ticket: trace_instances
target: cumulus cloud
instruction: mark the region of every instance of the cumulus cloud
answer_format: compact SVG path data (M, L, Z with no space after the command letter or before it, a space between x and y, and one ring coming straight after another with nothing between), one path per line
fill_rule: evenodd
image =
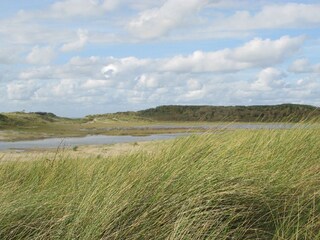
M319 84L318 78L309 78L295 79L294 75L288 75L278 68L268 67L257 72L259 69L234 73L211 73L191 72L187 73L175 72L163 72L149 67L148 71L142 71L149 66L142 67L132 63L134 58L130 58L130 67L125 72L120 69L117 73L105 79L101 69L105 63L113 63L120 60L112 58L101 58L93 57L85 58L75 57L64 65L58 66L34 67L19 76L22 80L7 84L8 99L18 99L26 101L61 104L78 104L90 106L91 112L97 111L96 105L102 106L115 105L115 111L123 110L127 110L133 107L146 108L144 107L165 104L209 104L220 105L239 104L243 105L252 104L269 104L278 103L283 101L311 103L315 104L320 103ZM139 66L137 70L133 66ZM36 88L30 86L37 86Z
M67 97L74 96L75 91L77 86L77 82L72 79L61 79L58 84L54 85L51 92L56 96L61 97Z
M135 35L141 38L145 39L158 37L167 34L171 30L183 24L201 9L205 4L208 0L190 0L186 1L182 0L167 0L162 6L157 8L149 9L140 13L138 17L129 22L128 29Z
M112 86L112 81L108 81L104 79L103 80L97 79L90 79L86 81L82 84L81 88L82 87L84 89L90 90L91 89L97 89L105 87L109 87Z
M137 78L134 80L138 82L137 83L136 87L139 89L140 88L157 88L159 85L159 81L155 76L143 74L142 75L137 77Z
M75 41L64 44L61 48L61 51L66 52L71 51L80 50L84 47L88 40L88 30L78 29L77 33L78 39Z
M310 64L308 60L304 58L305 59L299 59L293 62L291 66L289 67L289 71L295 72L298 73L310 72L311 68L310 70Z
M202 89L203 85L201 84L199 80L191 78L191 80L190 78L187 82L187 85L188 89L194 91L194 90L198 90Z
M226 49L214 52L207 52L197 51L187 57L181 56L175 57L167 62L164 67L166 69L172 71L180 71L184 72L188 71L197 72L225 72L241 70L256 67L270 66L281 62L298 51L304 42L304 37L297 37L293 38L286 36L276 40L265 39L265 40L257 38L250 41L241 47L233 49Z
M121 6L124 1L125 0L105 0L102 4L103 9L107 10L108 11L112 11L116 9L120 6Z
M252 83L251 87L253 90L262 91L270 91L274 89L278 89L284 87L285 83L283 79L286 75L284 73L277 69L273 68L268 68L264 69L258 74L258 78L256 81Z
M147 3L143 0L130 1L122 0L62 0L52 4L50 8L49 15L48 17L56 17L60 18L71 17L94 17L102 15L106 12L110 12L115 10L124 4L129 7L137 8L137 6L141 6L145 7L150 6L150 3Z
M30 80L30 81L23 82L19 81L15 82L10 82L12 83L7 84L7 95L9 100L27 100L31 98L34 94L37 89L36 83L35 82Z
M0 64L10 64L14 63L18 61L17 58L17 54L15 50L10 48L11 49L1 48L0 49Z
M276 95L291 96L293 91L303 93L309 97L308 93L313 94L308 88L304 89L298 83L289 85L285 74L280 70L276 68L277 63L281 63L299 51L304 41L304 37L291 37L285 36L274 40L256 38L238 47L219 50L211 52L197 51L189 55L155 59L131 57L120 58L108 57L73 57L65 65L31 67L19 74L19 85L7 89L13 97L15 89L23 89L22 82L35 81L41 85L33 94L23 94L18 92L17 96L29 97L38 101L56 101L79 102L107 104L112 102L129 106L128 104L177 104L181 103L188 104L232 104L236 103L249 104L252 99L260 99L262 103L269 103ZM247 70L255 72L259 70L255 79L245 74Z
M319 82L320 64L315 63L318 42L313 38L319 38L317 32L305 29L318 29L320 25L320 4L286 3L273 1L199 0L160 0L156 1L134 0L54 0L38 9L19 10L11 16L0 20L0 94L1 101L11 103L15 110L19 104L27 106L48 106L66 104L72 111L75 102L82 107L86 105L93 113L99 108L102 112L112 110L126 110L134 108L143 108L148 105L171 104L216 104L214 105L272 103L286 101L320 104ZM67 63L62 62L76 51L82 56L88 55L86 46L90 40L90 48L99 53L101 57L72 57ZM290 28L295 29L291 34L307 36L285 36L275 39L272 31L259 31L267 29L285 29L286 34ZM167 57L159 57L159 51L149 53L143 44L131 44L149 42L151 38L153 46L161 47L161 56ZM230 41L216 41L217 38L231 38L233 45L253 36L258 37L239 45L230 47ZM103 53L126 55L129 57L102 57ZM50 64L56 57L55 49L62 56L54 64ZM215 49L219 46L224 46L219 49L194 51L198 47L202 49ZM127 51L133 49L139 55L134 56ZM300 57L287 68L293 57ZM116 43L122 43L114 49L110 48ZM179 45L183 41L182 45L173 50L172 46ZM122 45L125 50L117 51ZM281 34L281 30L277 30L276 35ZM19 62L28 64L14 65ZM305 58L301 58L302 54L306 54Z
M295 53L300 49L304 41L304 37L291 37L285 36L275 40L265 39L265 40L257 38L252 40L237 48L231 49L225 49L212 52L195 51L194 53L186 56L177 56L167 59L140 59L132 57L119 59L114 59L112 63L102 69L106 76L110 77L117 74L121 74L125 73L136 74L141 71L146 72L164 72L187 73L222 72L233 72L256 67L268 67L282 62Z
M29 64L43 64L43 65L51 63L51 62L55 57L56 55L53 48L49 46L45 47L42 47L36 46L32 48L31 52L27 55L26 59Z
M320 22L320 17L319 13L320 9L320 4L287 3L288 4L277 4L267 5L262 8L261 11L252 14L248 11L238 11L234 14L230 16L221 18L220 20L215 22L215 27L213 28L220 29L246 30L263 29L286 28L293 28L304 27L308 26L315 27L319 26Z
M25 70L19 73L18 77L22 80L35 79L50 79L54 78L53 72L53 68L50 66L44 66L40 67L37 67Z
M0 34L1 44L7 43L7 45L15 48L19 47L21 48L25 46L34 45L56 45L66 41L66 39L72 39L74 33L70 30L63 27L54 28L45 24L46 21L39 21L39 17L32 13L29 13L27 18L24 13L22 13L10 18L4 19L0 19Z
M303 59L298 59L292 63L289 67L289 71L296 73L320 73L320 64L312 64L305 58L301 58Z
M188 91L179 98L180 101L184 101L186 102L198 99L203 99L206 95L206 91L203 89L199 90L194 90Z
M98 14L102 14L102 9L100 3L100 1L94 0L62 0L64 1L59 1L52 4L51 7L51 12L54 16L58 17L62 17L89 16L94 16Z
M101 69L101 73L103 74L106 79L108 79L115 75L116 74L118 70L117 66L114 65L114 64L110 64L106 66Z
M93 79L103 79L104 77L101 72L101 68L107 63L111 60L108 58L91 57L85 58L77 57L73 57L67 63L63 65L49 66L40 66L26 69L19 74L19 79L24 80L32 79L43 80L68 79L82 80Z

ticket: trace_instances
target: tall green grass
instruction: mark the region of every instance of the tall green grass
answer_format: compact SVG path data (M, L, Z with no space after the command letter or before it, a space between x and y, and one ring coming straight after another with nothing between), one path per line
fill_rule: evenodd
M240 130L182 138L161 146L154 153L144 152L118 157L94 159L73 159L65 155L53 161L44 159L35 161L7 163L0 164L0 239L235 239L320 239L320 129L307 129L271 130Z

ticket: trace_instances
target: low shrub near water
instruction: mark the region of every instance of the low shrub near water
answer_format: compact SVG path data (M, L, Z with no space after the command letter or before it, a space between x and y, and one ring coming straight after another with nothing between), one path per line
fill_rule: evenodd
M42 160L0 164L0 239L235 239L320 239L320 129L306 128L304 129L272 130L239 130L185 137L161 146L158 151L140 153L117 157L94 159L73 159L66 156L54 161Z

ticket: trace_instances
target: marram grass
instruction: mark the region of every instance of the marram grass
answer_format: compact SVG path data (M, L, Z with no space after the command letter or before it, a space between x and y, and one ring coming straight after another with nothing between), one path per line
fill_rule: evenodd
M74 159L63 155L54 160L40 159L35 161L2 163L0 169L0 239L223 239L320 239L320 129L305 128L284 130L237 130L182 138L164 145L159 145L159 150L152 152L141 152L123 156L95 159Z

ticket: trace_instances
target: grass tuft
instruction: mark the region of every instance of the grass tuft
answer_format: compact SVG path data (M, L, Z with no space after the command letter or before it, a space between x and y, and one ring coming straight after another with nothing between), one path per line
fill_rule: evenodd
M123 156L75 159L60 155L55 161L40 160L25 162L10 162L0 164L0 239L236 239L320 239L320 130L312 128L282 130L239 130L213 134L209 133L198 136L184 137L160 146L157 151L149 152L142 151Z

